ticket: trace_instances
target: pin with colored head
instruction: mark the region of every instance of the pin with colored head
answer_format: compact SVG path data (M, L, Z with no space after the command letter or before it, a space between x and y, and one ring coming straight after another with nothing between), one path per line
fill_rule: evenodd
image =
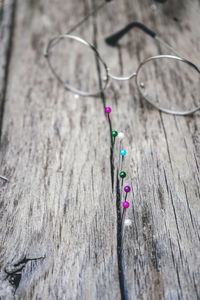
M122 172L121 170L120 175L121 180L122 178L121 183L122 181L121 186L123 186L123 181L126 176L126 174L123 170Z
M115 139L118 135L118 132L116 131L112 131L112 134L111 132L113 139L113 144L115 144Z
M123 132L119 132L117 138L121 141L124 137L124 133Z
M123 147L122 146L122 141L124 137L124 133L123 132L119 132L117 137L119 141L119 148Z
M108 122L111 123L110 116L111 111L112 111L110 107L106 107L105 110L106 115L107 113L108 118Z
M125 152L127 151L123 149L120 151L120 155L122 156L122 163L124 160L124 158L127 152Z
M125 198L125 202L127 198L127 194L130 192L131 188L131 187L127 185L127 186L124 187L124 190L126 194Z
M131 219L125 219L124 222L124 226L127 226L128 227L132 225L132 223Z
M7 181L9 180L5 177L0 175L0 179L5 180L3 181Z
M125 216L125 214L128 207L129 209L130 203L128 201L124 201L123 204L123 209L121 221L121 226L123 227Z

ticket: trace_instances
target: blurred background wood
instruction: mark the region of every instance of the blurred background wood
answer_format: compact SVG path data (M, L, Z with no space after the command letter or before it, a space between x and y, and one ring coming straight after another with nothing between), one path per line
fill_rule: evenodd
M0 154L0 173L9 178L9 183L0 182L0 299L98 299L191 299L200 299L200 236L199 168L200 160L200 113L187 117L170 116L157 111L142 101L133 82L118 83L113 81L105 93L105 98L83 99L65 91L52 75L43 56L43 51L49 39L53 36L67 31L100 2L60 0L22 1L1 1L0 72L1 143ZM99 51L110 66L123 74L129 69L134 70L144 58L160 53L171 54L149 37L143 35L137 30L128 34L129 42L114 49L105 45L104 38L110 33L115 32L134 19L146 24L187 57L198 64L200 47L199 16L199 1L167 1L163 4L152 1L115 0L74 32L97 46ZM125 132L123 144L128 153L124 165L127 175L126 183L131 185L132 191L129 200L131 204L126 216L133 224L125 228L123 248L124 274L120 274L117 246L117 207L118 203L117 186L118 161L117 144L113 154L114 164L110 163L112 155L108 125L104 113L104 104L112 107L112 124L114 129ZM87 66L90 62L86 61L81 70L87 81ZM76 66L69 62L68 70L73 77ZM73 53L79 59L83 53L78 46Z

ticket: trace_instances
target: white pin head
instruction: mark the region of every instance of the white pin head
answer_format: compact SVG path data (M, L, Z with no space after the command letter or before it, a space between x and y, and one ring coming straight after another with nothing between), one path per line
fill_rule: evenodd
M125 219L124 224L124 226L128 226L128 227L132 225L132 221L129 219Z
M123 132L119 132L117 138L121 140L124 138L124 133Z

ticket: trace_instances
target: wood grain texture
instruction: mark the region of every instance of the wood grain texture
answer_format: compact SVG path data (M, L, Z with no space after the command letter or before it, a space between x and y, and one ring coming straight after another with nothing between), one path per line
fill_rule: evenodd
M3 111L6 92L7 82L8 73L9 61L10 56L12 47L11 40L13 27L14 17L15 6L14 5L15 2L11 0L7 0L9 1L1 1L0 4L0 28L1 34L0 55L1 58L0 63L0 123L2 123ZM1 131L2 126L1 124L0 129Z
M0 299L163 299L200 299L200 236L199 168L200 160L200 113L187 117L170 116L156 111L141 98L133 81L121 83L112 81L102 98L78 98L63 89L50 72L43 56L43 50L49 38L59 33L64 33L99 2L82 1L18 0L16 7L9 5L8 15L2 14L1 23L6 22L7 37L1 62L0 76L2 115L0 161L2 174L9 178L9 183L0 183ZM116 0L74 32L96 45L103 58L116 73L125 74L135 69L144 58L161 53L166 53L166 50L149 37L141 34L138 30L129 33L127 38L116 48L105 46L104 38L134 19L145 23L192 61L198 63L200 46L199 31L199 1L179 1L160 4L150 1ZM110 131L104 112L104 104L112 107L112 128L125 133L123 144L128 153L123 166L128 175L126 181L133 188L128 198L131 204L126 216L133 224L125 228L123 246L120 250L119 223L120 188L118 178L119 166L118 141L113 149L110 144ZM78 46L71 55L66 67L72 76L78 66L85 80L89 77L87 71L90 62L86 61L84 67L78 64L83 54ZM61 71L65 71L64 56L59 56L64 65ZM9 28L14 19L14 31ZM12 48L7 47L12 38ZM15 19L12 12L13 7L15 11ZM73 60L76 54L77 64ZM170 90L170 84L165 87Z

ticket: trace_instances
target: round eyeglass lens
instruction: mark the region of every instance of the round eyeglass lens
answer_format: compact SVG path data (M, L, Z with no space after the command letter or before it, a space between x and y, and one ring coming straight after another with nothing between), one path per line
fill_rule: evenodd
M192 113L200 107L200 70L195 65L188 61L179 57L166 55L162 55L158 56L152 57L141 63L137 71L136 80L138 88L143 97L154 106L162 111L170 113L182 115Z
M104 90L108 82L107 67L98 53L91 45L84 40L76 36L68 35L64 35L52 41L49 46L48 53L48 62L52 72L61 84L65 86L65 88L73 92L83 96L95 96L99 94L103 90Z

